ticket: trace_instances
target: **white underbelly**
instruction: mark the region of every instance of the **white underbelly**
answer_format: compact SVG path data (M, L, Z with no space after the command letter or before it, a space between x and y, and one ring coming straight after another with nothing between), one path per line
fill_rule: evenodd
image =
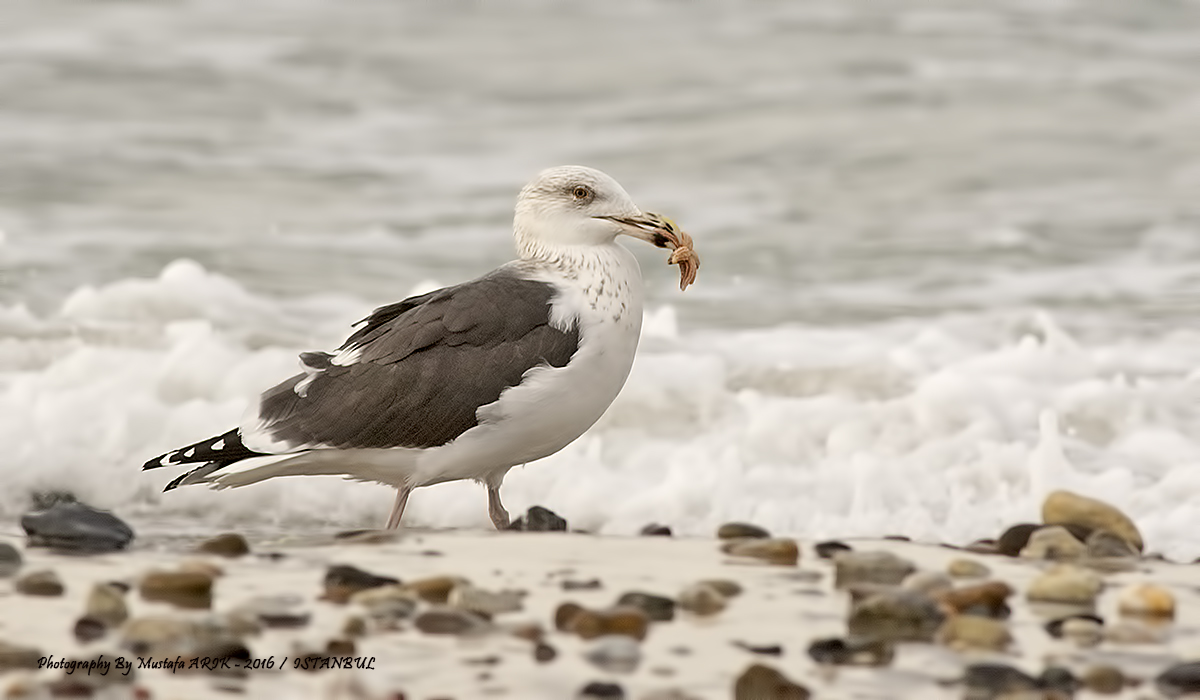
M639 339L642 317L640 273L631 254L618 246L616 270L607 269L609 291L620 285L627 294L589 298L580 294L565 296L556 303L556 312L567 310L580 321L580 347L565 367L538 367L528 371L520 384L504 391L497 401L478 410L479 424L445 446L421 453L411 484L418 486L459 479L489 480L501 477L512 467L551 455L578 438L599 419L621 390L629 374ZM619 285L613 285L614 274Z

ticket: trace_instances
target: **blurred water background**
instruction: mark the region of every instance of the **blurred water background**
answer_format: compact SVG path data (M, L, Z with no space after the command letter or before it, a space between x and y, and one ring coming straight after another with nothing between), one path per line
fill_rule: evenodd
M1063 485L1118 503L1144 526L1150 547L1181 557L1200 551L1200 289L1200 5L1194 0L1064 0L809 2L408 3L318 0L46 0L4 4L0 36L0 512L20 513L31 490L64 488L135 518L270 528L378 524L391 500L387 488L301 478L220 494L197 488L160 495L168 474L138 472L145 458L232 426L255 394L293 371L297 351L336 346L356 319L413 291L472 278L511 258L511 209L518 188L544 166L580 162L612 173L644 209L670 214L694 235L705 263L698 284L681 295L662 251L638 248L650 298L641 355L623 395L590 434L559 454L511 474L504 490L510 508L547 504L580 526L624 534L654 519L694 534L736 517L805 536L899 534L960 543L1035 514L1045 490ZM460 483L417 492L409 507L415 525L484 527L482 488Z

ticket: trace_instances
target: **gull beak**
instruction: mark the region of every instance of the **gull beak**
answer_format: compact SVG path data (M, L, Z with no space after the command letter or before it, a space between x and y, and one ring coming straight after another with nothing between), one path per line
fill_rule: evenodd
M670 218L650 212L636 216L599 216L594 218L609 220L622 225L622 233L640 239L660 248L676 247L680 245L679 229Z

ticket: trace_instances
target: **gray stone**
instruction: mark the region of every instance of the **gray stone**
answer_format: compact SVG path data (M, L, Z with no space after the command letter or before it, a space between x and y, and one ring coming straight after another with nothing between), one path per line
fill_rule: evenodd
M912 562L886 551L852 551L835 554L833 558L835 565L835 586L839 588L858 583L869 583L889 585L897 585L918 568Z
M634 591L623 594L617 601L617 605L629 605L642 609L651 621L670 621L674 618L676 602L669 598L648 593Z
M925 595L901 589L893 589L868 596L853 606L848 621L848 630L851 635L893 641L931 641L946 617L935 601Z
M747 538L764 539L770 537L770 533L765 529L752 524L740 522L731 522L720 525L717 531L717 537L720 539L736 539Z
M22 565L22 558L20 551L7 542L0 542L0 578L5 578L13 575L19 570Z
M54 597L60 596L64 593L65 589L61 581L53 571L44 570L27 573L16 580L15 589L20 593L31 596Z
M124 596L124 591L113 585L105 583L98 583L93 586L86 603L85 616L95 619L109 627L115 627L125 622L128 617L128 611Z
M414 623L417 629L426 634L463 636L483 633L491 630L491 624L484 618L476 614L467 611L444 607L435 607L417 616Z
M595 666L611 673L631 673L635 671L641 660L641 650L638 641L626 635L604 635L591 640L584 652L584 657Z
M28 537L30 546L42 546L77 553L93 553L113 551L123 549L134 537L133 531L127 524L111 513L99 510L78 502L58 502L46 509L21 516L21 524Z

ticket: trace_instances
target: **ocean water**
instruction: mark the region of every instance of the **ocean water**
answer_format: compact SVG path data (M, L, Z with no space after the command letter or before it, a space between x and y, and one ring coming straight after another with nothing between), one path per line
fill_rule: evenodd
M697 285L681 294L664 252L635 244L647 281L647 316L640 355L623 393L592 431L558 454L510 473L502 493L511 511L542 503L580 527L622 535L654 520L699 535L732 518L807 537L898 534L959 544L1036 515L1043 494L1063 486L1114 502L1138 520L1151 549L1188 559L1200 549L1200 138L1200 4L1190 0L1000 0L990 3L721 2L485 3L181 0L50 0L5 8L0 30L0 520L13 523L34 490L66 489L137 522L171 522L194 529L305 529L380 525L392 501L389 489L326 478L292 478L222 493L194 487L162 495L170 471L139 472L143 460L235 425L255 394L294 372L298 351L336 347L359 317L410 293L475 277L511 258L511 208L517 189L543 166L586 163L615 175L644 209L669 214L693 234L704 262ZM416 492L407 522L430 527L487 527L483 488L459 482Z

